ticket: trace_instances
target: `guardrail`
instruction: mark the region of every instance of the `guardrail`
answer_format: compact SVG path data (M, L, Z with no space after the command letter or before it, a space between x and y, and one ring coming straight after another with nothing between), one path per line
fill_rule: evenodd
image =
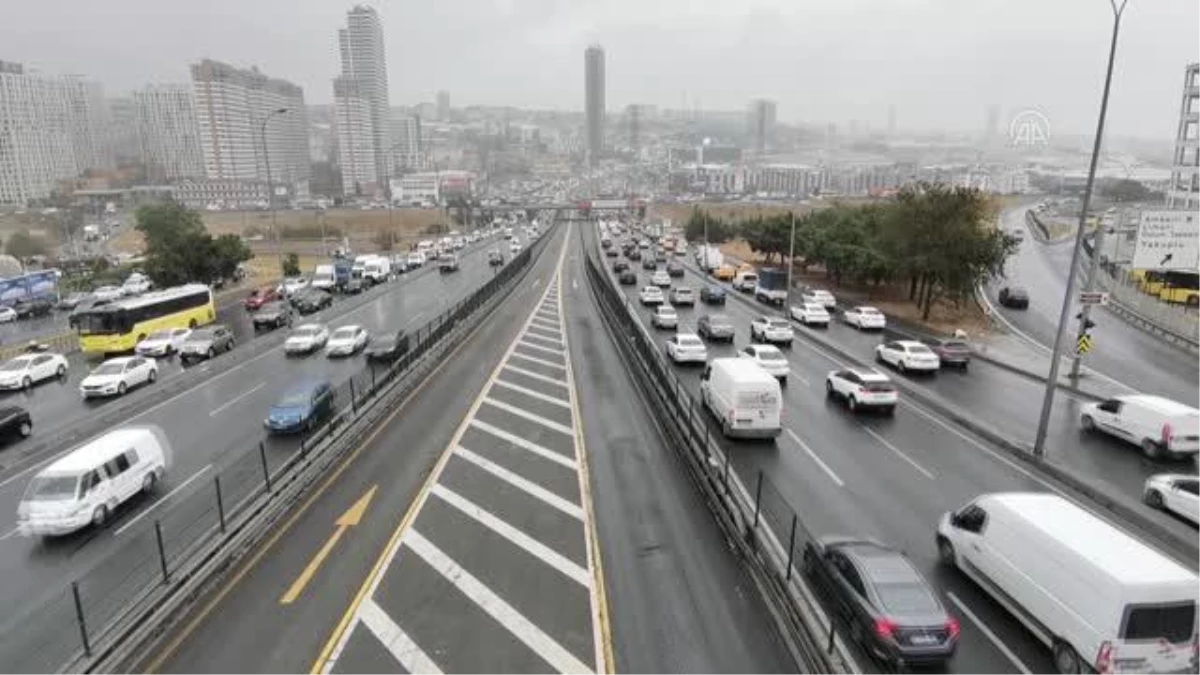
M201 595L203 589L244 555L297 503L301 495L390 411L391 405L414 390L445 354L469 334L518 283L543 248L552 227L475 292L410 334L410 349L392 365L369 364L335 389L333 411L323 423L300 434L299 447L285 456L262 440L223 453L233 458L152 519L151 525L123 539L121 547L63 586L49 591L33 606L10 612L0 627L0 661L9 672L129 670L140 646L156 638Z

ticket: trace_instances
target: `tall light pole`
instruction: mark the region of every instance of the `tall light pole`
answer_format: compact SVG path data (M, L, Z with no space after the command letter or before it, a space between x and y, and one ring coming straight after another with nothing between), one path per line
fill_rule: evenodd
M789 243L789 250L787 274L787 283L785 304L786 310L790 313L791 304L790 300L792 288L794 261L794 244L796 221L794 210L791 213L791 223Z
M1128 0L1109 0L1114 17L1105 81L1093 147L1069 272L1050 362L1050 367L1033 450L1035 456L1042 457L1045 453L1044 445L1057 382L1063 340L1075 289L1075 284L1085 231L1085 227L1103 135L1121 18ZM1079 338L1088 330L1089 305L1084 304L1079 315Z
M266 115L260 124L260 132L263 148L268 187L268 204L271 215L272 230L278 255L281 273L283 269L283 254L276 216L275 201L275 193L272 178L266 132L267 125L271 118L289 112L288 108L284 107L275 109Z

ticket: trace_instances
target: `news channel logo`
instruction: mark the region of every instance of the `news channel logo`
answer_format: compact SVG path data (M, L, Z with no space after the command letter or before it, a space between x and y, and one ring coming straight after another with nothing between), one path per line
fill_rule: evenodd
M1010 121L1008 132L1010 145L1015 148L1032 149L1040 149L1048 146L1050 138L1050 124L1046 115L1037 109L1025 109L1018 112Z

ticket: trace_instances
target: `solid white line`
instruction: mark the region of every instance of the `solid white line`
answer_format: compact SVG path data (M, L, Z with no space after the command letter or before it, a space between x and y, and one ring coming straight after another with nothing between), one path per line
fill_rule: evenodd
M585 587L590 589L591 583L590 576L587 570L466 498L440 484L433 486L433 493L478 522Z
M578 468L576 461L571 458L515 435L481 420L473 419L471 425L484 432L519 446L535 454L555 462L574 471Z
M14 527L14 528L0 537L0 541L5 540L13 536L19 532L19 527Z
M119 535L137 522L160 505L166 502L172 496L177 493L188 485L193 481L210 470L212 465L208 464L194 474L181 484L145 509L121 527L115 531L115 535Z
M900 450L879 434L864 425L863 429L885 447L892 451L928 478L932 480L935 478L933 474L924 468L908 455Z
M405 542L408 548L418 555L488 614L558 671L562 673L588 673L594 671L579 660L524 616L415 530L410 530Z
M552 367L566 371L566 365L555 363L547 360L527 355L517 351L513 351L510 356L510 358L517 357L536 363L550 367Z
M969 608L951 591L946 591L947 596L956 607L977 626L980 630L996 647L1002 653L1025 675L1030 675L1031 671Z
M561 349L555 349L535 344L526 340L527 336L523 335L519 341L518 339L518 345L528 348L556 355L561 356L566 352Z
M561 339L548 337L528 331L527 331L522 335L522 339L534 339L561 346L564 344Z
M249 396L265 386L266 382L265 381L258 384L247 391L240 394L209 412L210 417L214 417L244 398Z
M524 409L490 397L490 396L484 398L485 403L515 415L568 435L574 435L574 430L573 426L567 426L533 413L529 412Z
M493 384L501 386L548 403L560 406L567 409L571 407L569 401L553 396L548 395L538 391L500 379L497 379Z
M583 519L583 512L581 507L502 467L460 445L456 449L455 454L467 460L490 473L567 514L581 520Z
M395 622L372 598L368 597L363 602L358 611L360 621L364 627L372 633L404 668L408 673L423 673L442 674L442 670Z
M507 363L504 368L528 377L549 383L566 387L567 383L563 380L553 378Z
M787 435L803 449L824 472L828 475L837 486L844 487L844 483L832 469L822 461L818 455L797 435L790 429L785 429Z

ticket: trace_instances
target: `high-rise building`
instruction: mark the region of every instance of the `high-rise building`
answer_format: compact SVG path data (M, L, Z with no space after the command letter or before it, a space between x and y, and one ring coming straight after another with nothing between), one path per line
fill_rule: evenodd
M106 139L108 130L107 117L108 112L102 85L76 76L68 76L65 80L69 110L71 143L78 171L111 168L113 164Z
M136 118L136 127L142 158L149 180L154 183L183 178L200 178L205 176L205 164L191 86L183 85L152 85L134 92L133 96Z
M341 85L335 84L335 100L339 89L354 100L336 102L339 120L344 120L346 124L338 127L339 145L361 148L361 139L342 135L367 133L371 149L369 153L341 148L340 154L342 158L350 157L359 162L371 160L373 167L343 167L344 192L349 194L355 190L377 189L379 178L389 174L387 163L391 152L388 83L382 27L378 14L369 6L357 5L347 13L347 26L337 31L341 60ZM365 127L357 120L357 111L360 107L365 108L367 123ZM364 185L363 178L371 178Z
M360 90L360 81L352 78L340 77L334 79L335 123L338 141L338 158L342 173L342 192L347 195L364 195L372 193L379 187L381 180L374 142L374 125L371 118L370 102Z
M436 93L436 99L437 113L439 121L449 121L450 117L450 96L448 91L441 90Z
M750 104L747 117L747 131L751 141L752 150L759 155L765 154L769 148L777 116L775 101L763 99L756 99Z
M1191 63L1186 68L1172 166L1171 178L1167 195L1167 204L1169 208L1187 209L1194 211L1200 204L1200 80L1200 63Z
M587 155L589 165L596 166L604 153L604 131L606 104L605 97L605 56L603 48L599 45L592 45L585 50L585 99Z
M105 135L109 154L117 164L142 160L142 150L139 136L136 106L132 97L110 97L106 99L108 129Z
M390 165L391 170L389 175L393 176L403 172L418 170L423 168L422 126L420 117L406 112L393 109L391 113L391 129L392 149Z
M309 157L307 112L301 87L287 81L268 77L255 68L241 69L216 61L206 59L191 66L193 97L205 165L205 175L211 179L266 180L269 166L272 180L277 185L295 186L307 183L311 173Z

